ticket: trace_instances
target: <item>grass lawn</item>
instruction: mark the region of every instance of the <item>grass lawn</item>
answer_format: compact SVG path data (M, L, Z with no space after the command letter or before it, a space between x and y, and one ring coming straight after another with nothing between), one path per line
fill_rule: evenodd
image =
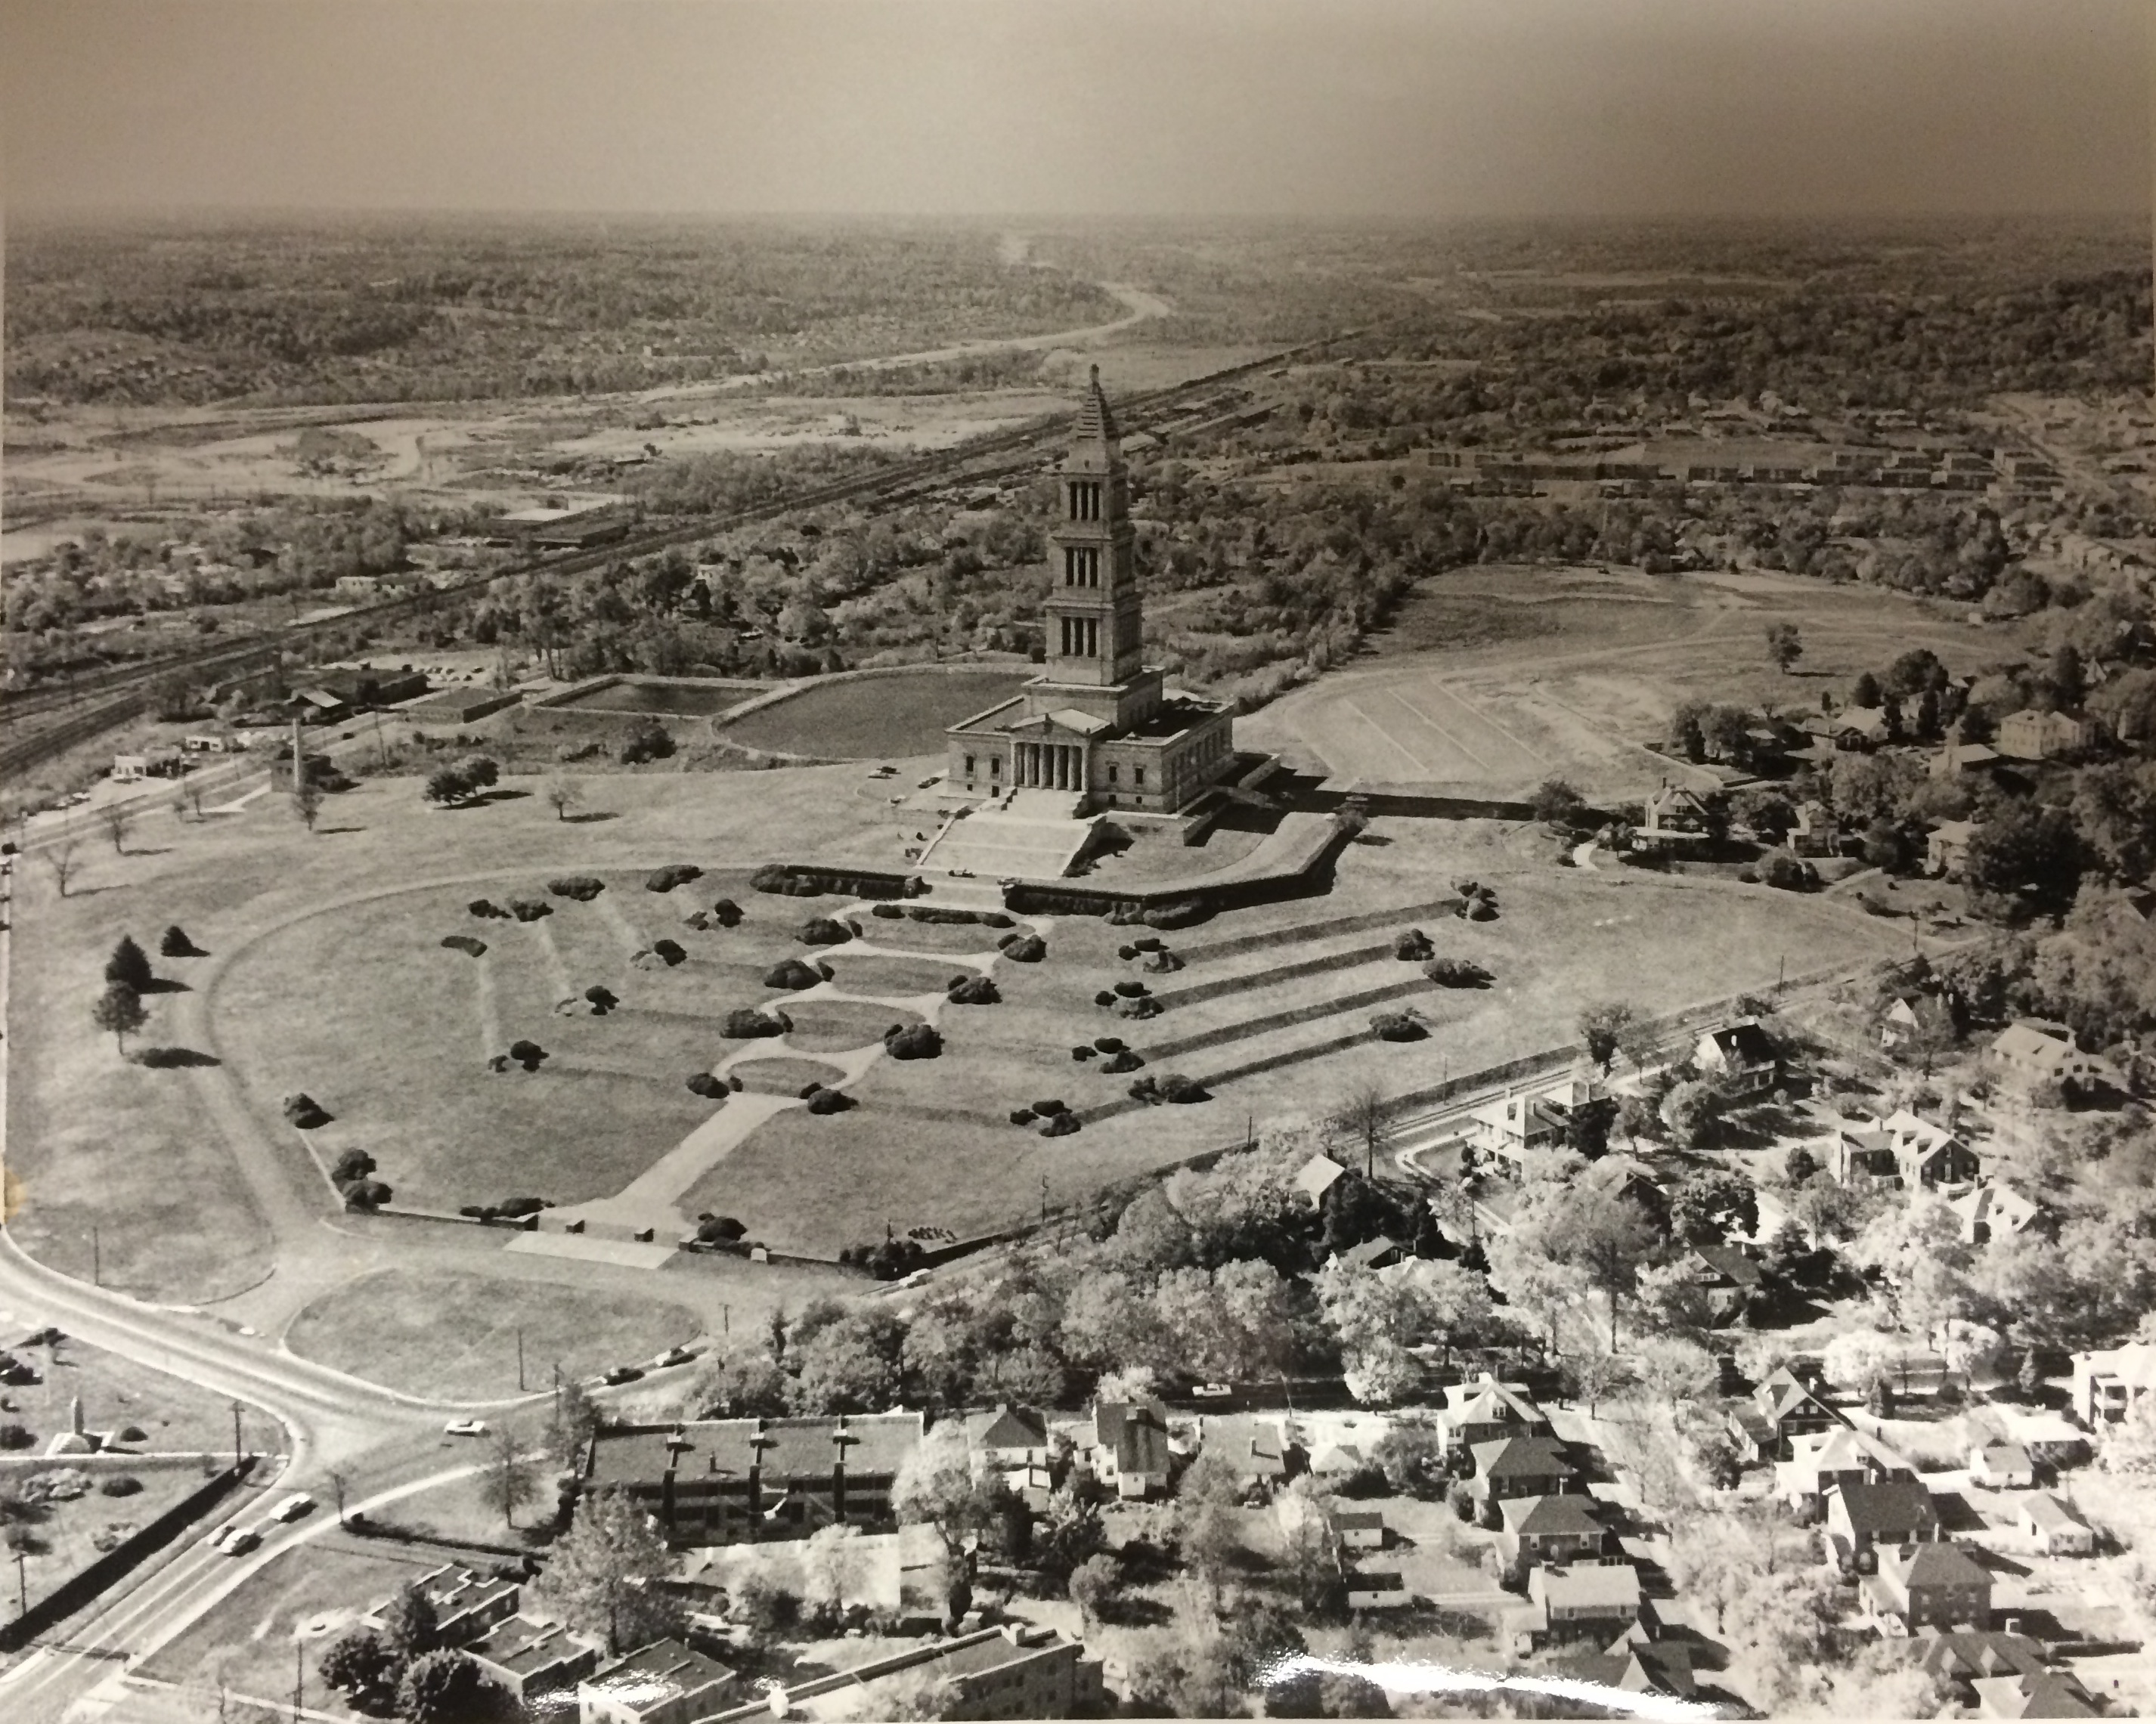
M319 1707L330 1695L316 1667L321 1654L367 1607L440 1564L431 1554L368 1543L336 1532L273 1559L141 1667L144 1676L214 1692L220 1682L237 1694L289 1701L294 1679L294 1644L304 1645L308 1704Z
M810 1083L831 1084L839 1081L844 1075L840 1069L819 1061L782 1056L747 1060L729 1069L728 1075L739 1076L746 1090L769 1095L796 1095Z
M294 1320L284 1339L293 1352L386 1386L415 1394L484 1398L516 1393L516 1336L521 1332L527 1385L545 1386L557 1362L566 1376L588 1376L619 1363L642 1359L700 1335L704 1325L690 1310L664 1299L597 1293L585 1288L443 1272L387 1270L367 1275L313 1302Z
M56 1348L18 1348L18 1355L44 1375L43 1383L12 1388L5 1393L8 1421L23 1424L41 1444L68 1428L71 1403L80 1397L86 1429L114 1431L133 1425L146 1433L147 1441L131 1446L157 1453L219 1453L228 1456L232 1439L230 1402L181 1376L146 1368L69 1338ZM249 1421L259 1443L270 1429L256 1416Z
M926 668L916 673L850 679L814 685L802 693L745 716L722 728L723 738L744 747L829 759L897 759L943 752L947 727L1012 697L1034 671L953 672Z
M33 1603L103 1553L96 1542L100 1534L123 1535L143 1526L206 1483L204 1467L192 1462L175 1466L146 1466L126 1475L139 1480L142 1488L133 1496L108 1496L97 1487L110 1475L101 1472L90 1475L92 1486L85 1496L48 1505L43 1516L25 1529L33 1542L23 1548L23 1581ZM10 1468L5 1476L11 1485L25 1476ZM47 1470L65 1466L64 1458L54 1460Z
M803 1000L783 1007L793 1027L788 1039L793 1046L809 1052L853 1050L875 1044L893 1024L911 1024L921 1021L920 1014L902 1008L837 1000Z

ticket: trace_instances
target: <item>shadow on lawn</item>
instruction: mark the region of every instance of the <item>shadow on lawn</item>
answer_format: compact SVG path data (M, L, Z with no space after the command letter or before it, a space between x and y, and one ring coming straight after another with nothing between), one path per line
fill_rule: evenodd
M618 811L607 810L572 813L562 816L564 824L584 824L608 821L620 818Z
M160 1046L142 1049L135 1055L135 1063L153 1070L216 1067L222 1065L221 1060L214 1055L184 1047Z
M139 991L144 994L172 993L192 992L189 984L173 977L154 977Z

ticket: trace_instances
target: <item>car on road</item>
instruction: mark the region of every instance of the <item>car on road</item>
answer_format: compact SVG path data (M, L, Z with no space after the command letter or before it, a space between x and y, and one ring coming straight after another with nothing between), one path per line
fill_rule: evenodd
M618 1386L639 1380L644 1374L642 1367L632 1365L621 1365L612 1368L604 1373L602 1380L607 1386Z
M453 1436L475 1437L485 1435L489 1428L484 1421L473 1419L450 1419L443 1428L445 1434Z
M913 1270L893 1283L895 1288L901 1290L916 1288L924 1285L930 1278L931 1271L924 1268Z
M214 1529L203 1541L206 1547L213 1550L222 1550L228 1540L242 1530L238 1522L227 1522Z
M312 1511L316 1506L315 1498L306 1493L295 1493L284 1498L270 1511L269 1518L275 1522L289 1523L301 1519Z
M682 1346L675 1346L658 1355L652 1362L652 1369L662 1369L680 1366L691 1362L697 1356L690 1349Z
M1232 1398L1235 1392L1230 1385L1219 1383L1204 1383L1194 1386L1191 1392L1194 1398L1214 1399Z
M236 1557L246 1554L258 1548L262 1542L260 1531L253 1527L239 1527L234 1529L218 1547L225 1554Z

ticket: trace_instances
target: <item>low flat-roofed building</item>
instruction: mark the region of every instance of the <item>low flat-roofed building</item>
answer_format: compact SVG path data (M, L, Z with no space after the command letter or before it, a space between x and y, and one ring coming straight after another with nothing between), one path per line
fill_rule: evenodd
M738 1697L741 1685L737 1672L675 1640L665 1638L596 1668L577 1685L578 1724L693 1724L712 1715Z
M522 1593L519 1582L481 1573L464 1565L449 1564L426 1572L412 1583L432 1605L436 1615L438 1639L445 1645L463 1646L518 1613ZM369 1606L366 1617L378 1626L393 1599L383 1598Z
M560 1624L519 1614L497 1624L462 1649L490 1675L521 1703L530 1696L570 1686L597 1667L603 1648L597 1639L574 1633Z
M771 1692L762 1699L701 1716L698 1724L750 1724L750 1721L793 1719L825 1724L889 1718L892 1701L916 1685L927 1683L942 1689L935 1716L949 1720L1065 1718L1096 1714L1104 1703L1101 1664L1086 1656L1084 1644L1052 1629L1014 1623L925 1644Z

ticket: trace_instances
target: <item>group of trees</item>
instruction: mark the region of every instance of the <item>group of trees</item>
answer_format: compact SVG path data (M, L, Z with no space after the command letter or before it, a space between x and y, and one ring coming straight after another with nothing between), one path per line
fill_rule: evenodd
M438 1612L429 1597L415 1584L408 1583L382 1610L381 1631L366 1628L350 1629L325 1649L317 1669L321 1680L362 1711L391 1714L412 1724L511 1724L521 1713L511 1695L490 1678L468 1655L442 1644Z
M445 807L463 805L499 782L500 768L496 762L485 755L476 755L436 768L428 775L423 790L427 801Z

